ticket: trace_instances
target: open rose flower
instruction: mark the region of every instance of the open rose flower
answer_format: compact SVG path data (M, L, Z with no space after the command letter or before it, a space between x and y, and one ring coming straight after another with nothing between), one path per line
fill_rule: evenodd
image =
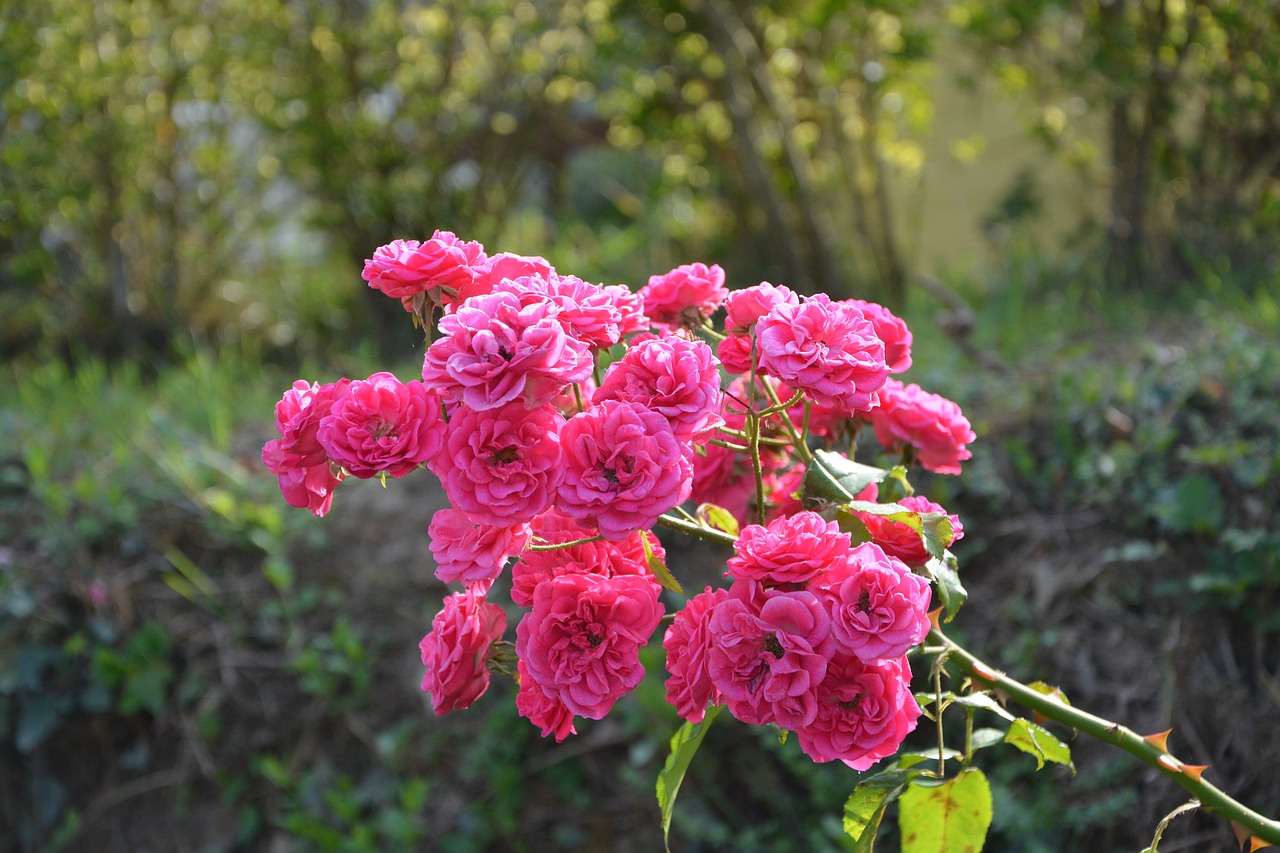
M917 460L928 470L944 474L960 474L962 462L972 456L966 445L975 440L976 436L957 403L925 391L915 384L905 385L890 378L880 392L880 406L868 414L878 441L889 450L906 445L914 448Z
M639 291L644 303L644 312L656 327L668 332L683 326L692 327L701 325L704 318L710 317L720 306L728 296L723 269L717 265L708 266L702 263L695 263L680 266L664 274L650 277L648 284Z
M500 574L508 558L526 548L531 535L528 524L520 523L509 526L495 526L477 522L461 510L449 508L435 512L428 528L431 551L436 562L435 576L445 583L460 581L470 589L486 592L494 579Z
M752 287L730 292L726 300L725 339L719 342L717 353L725 369L735 374L745 374L751 370L751 353L756 323L777 305L782 304L799 305L799 297L790 289L784 286L775 286L768 282L763 282Z
M727 598L715 606L708 623L711 645L707 666L713 684L723 695L730 711L737 719L754 724L773 723L792 730L812 722L817 712L817 688L826 674L827 662L835 647L830 635L830 620L823 605L810 592L766 589L751 581L735 581Z
M506 618L502 609L494 604L486 602L482 596L465 593L456 593L446 598L442 609L432 621L432 629L420 642L421 659L427 670L421 685L423 691L431 694L434 713L439 716L456 709L465 709L475 702L489 687L489 674L486 666L491 646L501 638L506 628Z
M462 241L451 232L437 230L431 239L421 242L413 240L397 240L376 250L372 258L366 260L362 276L370 286L393 298L401 299L407 311L416 311L415 298L436 305L456 304L468 297L488 290L484 284L477 284L477 280L488 266L488 260L480 243Z
M664 416L680 441L703 442L725 421L720 413L722 398L720 383L719 364L707 343L667 337L647 340L632 346L622 358L612 364L592 399L596 403L613 400L637 403Z
M517 400L495 409L478 410L462 406L454 412L446 428L444 447L430 468L441 480L453 506L480 522L498 527L506 527L530 521L550 507L563 474L560 431L565 422L561 415L549 405L530 410Z
M869 513L856 513L867 528L873 542L887 554L900 560L913 570L925 565L930 559L919 533L906 524ZM897 501L901 507L920 513L936 512L947 515L952 527L952 537L947 547L964 536L963 527L958 516L947 513L946 509L922 496L912 496Z
M622 314L614 298L602 287L572 276L552 273L548 275L534 275L505 280L495 285L495 292L509 292L520 298L522 304L542 303L553 307L553 313L570 337L586 343L594 349L610 347L621 339Z
M754 579L769 585L801 584L819 575L829 567L843 562L848 556L851 546L851 535L841 531L835 521L828 522L815 512L803 511L792 516L779 518L769 523L767 527L751 524L742 529L737 542L735 555L727 561L728 573L736 579Z
M817 294L796 305L781 302L758 321L756 331L760 371L808 394L818 404L851 412L870 409L877 404L877 394L888 376L884 343L876 334L872 322L854 305L833 302L823 294Z
M678 440L664 417L637 404L608 400L570 418L560 433L564 456L564 477L556 497L556 508L583 523L594 525L605 539L623 539L636 530L651 527L663 513L687 499L691 488L693 451Z
M329 412L334 402L345 394L350 381L344 378L337 382L321 385L298 380L276 405L275 410L277 429L281 437L267 442L262 449L262 462L277 477L282 494L290 506L309 509L317 517L323 517L331 508L334 490L346 473L332 465L326 451L318 438L320 422Z
M666 555L656 536L648 531L636 531L624 539L616 541L601 540L586 542L552 550L527 550L520 554L520 560L513 566L511 596L513 602L522 606L531 606L537 585L553 578L573 574L592 574L606 577L633 575L647 578L656 586L657 582L648 568L642 536L648 539L651 551L661 560ZM593 533L582 529L569 517L552 510L536 518L532 527L539 537L552 545L592 538Z
M481 292L490 292L505 279L516 279L526 276L550 277L556 271L548 261L540 256L525 256L505 252L491 256L488 261L478 273L479 282L485 286Z
M810 723L796 730L801 749L817 763L839 760L857 771L866 770L882 759L896 753L903 740L915 727L921 712L910 688L910 670L906 658L865 662L853 655L837 654L830 662L825 680L817 689L817 712Z
M665 683L665 697L682 719L695 724L703 722L708 704L719 704L724 700L712 681L706 664L713 642L708 627L709 618L716 605L728 598L728 590L707 587L704 592L691 598L677 614L664 636L663 643L669 675Z
M884 306L862 300L851 299L843 301L860 309L871 322L876 334L885 343L885 360L890 373L900 373L909 369L912 363L911 352L913 336L905 322L893 314Z
M461 404L474 409L491 409L519 399L530 409L554 399L569 383L583 380L591 374L593 363L588 345L569 336L557 318L555 306L540 300L526 305L512 293L493 293L468 299L455 312L440 319L439 328L443 336L428 347L423 366L423 382L438 390L446 404Z
M573 712L568 709L560 699L547 694L533 677L529 675L525 660L519 660L517 667L519 682L519 688L516 699L517 712L539 728L542 737L554 736L557 743L562 742L570 735L576 734Z
M443 444L439 398L417 380L402 384L392 373L380 372L372 375L366 380L352 382L321 421L317 436L330 458L356 477L371 478L383 473L391 477L401 477L434 457Z
M831 617L832 635L842 650L867 661L883 658L897 658L922 641L928 633L930 625L927 613L930 600L930 586L926 579L913 573L902 561L887 555L874 543L864 543L852 549L847 560L831 566L821 577L808 587L826 607Z
M569 575L552 579L537 586L531 611L525 614L517 628L517 652L529 675L547 696L560 700L571 713L593 719L602 719L620 697L637 685L645 674L638 653L660 622L663 611L656 586L647 579L630 575L607 578L596 575Z
M625 284L605 285L604 290L617 307L620 315L620 331L623 336L649 330L652 323L644 312L644 299L642 295L633 291Z

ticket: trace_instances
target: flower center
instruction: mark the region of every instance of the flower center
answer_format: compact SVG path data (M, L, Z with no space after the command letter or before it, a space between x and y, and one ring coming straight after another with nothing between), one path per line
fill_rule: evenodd
M503 448L493 455L493 460L495 464L508 464L517 461L519 456L517 447L512 445Z
M770 635L765 641L764 645L766 651L773 655L776 659L780 659L785 655L785 650L775 635Z

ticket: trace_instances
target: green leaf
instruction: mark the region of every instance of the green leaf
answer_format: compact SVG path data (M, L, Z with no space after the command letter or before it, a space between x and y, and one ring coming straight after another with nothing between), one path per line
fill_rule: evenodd
M1017 718L1013 723L1004 741L1033 756L1037 762L1037 769L1042 769L1046 761L1065 765L1074 769L1069 746L1042 727L1024 718Z
M726 508L710 503L702 503L697 508L695 514L697 518L702 524L735 537L739 535L739 525L737 520Z
M921 771L902 768L897 768L884 771L862 781L844 804L843 829L854 841L853 850L857 853L873 853L875 839L887 807L900 796L910 782L920 775Z
M711 706L707 711L703 721L697 724L685 723L670 740L671 753L657 779L656 793L662 817L662 827L665 847L669 851L669 831L676 797L684 777L710 726L722 710L724 706Z
M936 585L939 601L944 609L943 620L949 622L967 599L967 591L960 580L957 562L949 551L942 559L932 558L924 568Z
M1018 719L997 702L990 694L983 692L976 692L953 697L950 703L966 707L981 709L990 711L1011 722Z
M663 561L653 550L649 540L649 533L643 531L640 537L642 542L647 565L649 569L663 587L678 594L683 595L684 591L681 585L673 576Z
M899 814L903 853L978 853L982 850L992 818L992 799L990 787L984 775L975 768L969 768L954 778L934 787L912 784L901 794Z
M802 486L802 498L819 498L837 504L846 502L871 483L881 483L895 472L854 462L841 453L822 450L816 450L806 471Z

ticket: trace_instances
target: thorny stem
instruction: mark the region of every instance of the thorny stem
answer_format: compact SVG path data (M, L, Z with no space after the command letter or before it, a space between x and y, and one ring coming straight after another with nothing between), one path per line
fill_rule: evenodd
M600 535L590 537L577 539L559 543L537 544L530 544L523 550L530 551L551 551L565 549L575 546L600 541L604 538Z
M1205 809L1242 826L1258 838L1273 844L1280 844L1280 822L1266 817L1240 803L1201 776L1201 768L1190 766L1121 724L1109 721L1064 703L1055 697L1040 693L1028 686L990 667L942 633L940 629L934 627L927 638L931 644L945 646L946 663L953 663L978 685L995 689L1013 701L1046 718L1076 729L1126 752L1143 762L1158 769L1197 799Z
M765 502L762 464L759 449L760 420L759 415L752 411L747 414L746 424L749 435L749 446L756 486L757 503L756 508L757 520L759 524L764 525Z
M790 417L788 409L796 400L784 405L772 385L768 381L760 383L773 404L771 408L765 411L777 411L782 417L783 426L794 443L797 452L806 465L810 464L811 454L806 443ZM801 396L798 392L797 397Z

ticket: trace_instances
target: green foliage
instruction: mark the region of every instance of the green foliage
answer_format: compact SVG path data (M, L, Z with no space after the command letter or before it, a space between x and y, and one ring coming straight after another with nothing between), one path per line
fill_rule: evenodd
M702 723L684 723L671 739L670 744L671 753L657 778L656 791L661 814L664 843L669 850L669 833L676 797L685 775L705 736L707 730L724 707L717 705L709 708Z
M955 777L944 781L928 780L933 784L926 784L924 779L914 780L901 795L899 816L903 853L976 853L983 849L993 816L991 791L985 775L975 768L967 768Z

